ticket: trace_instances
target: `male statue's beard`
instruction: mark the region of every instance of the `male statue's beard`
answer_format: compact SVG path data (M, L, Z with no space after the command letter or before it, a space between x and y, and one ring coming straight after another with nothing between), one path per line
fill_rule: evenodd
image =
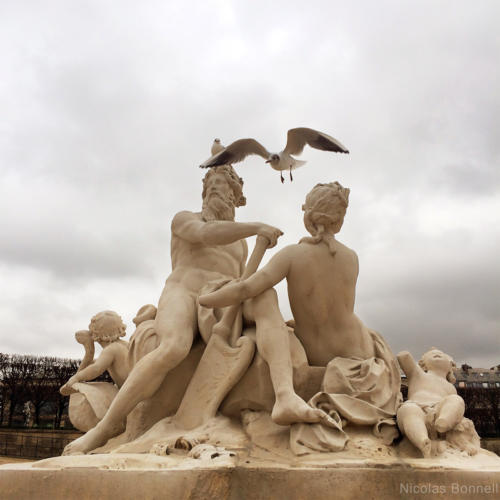
M222 220L233 221L234 219L235 212L233 204L224 200L217 192L214 192L209 195L207 195L203 201L202 211L201 214L204 221L213 221Z

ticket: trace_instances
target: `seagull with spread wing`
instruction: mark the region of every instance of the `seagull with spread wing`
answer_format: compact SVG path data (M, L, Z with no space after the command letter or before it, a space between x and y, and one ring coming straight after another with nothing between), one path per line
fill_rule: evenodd
M216 153L199 166L202 168L211 168L219 165L236 163L241 161L250 155L256 154L264 158L274 170L280 171L281 181L283 184L284 178L281 172L288 169L290 173L290 180L293 181L292 170L305 164L307 162L298 160L291 155L300 155L306 145L316 149L349 154L349 152L341 143L332 137L324 133L308 128L302 127L288 130L286 147L279 153L271 153L257 141L251 138L238 140Z

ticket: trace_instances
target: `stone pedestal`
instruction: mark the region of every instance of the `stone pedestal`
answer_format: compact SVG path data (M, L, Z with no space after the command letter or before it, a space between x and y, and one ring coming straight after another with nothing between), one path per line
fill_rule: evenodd
M4 500L34 499L38 500L75 499L193 499L263 500L348 499L451 498L456 499L500 498L500 466L493 456L471 461L467 469L462 463L455 466L437 465L436 460L393 460L377 463L372 460L339 460L336 464L324 465L317 461L297 460L297 465L290 463L265 464L251 459L243 460L222 455L208 460L165 456L124 454L120 456L102 455L86 457L60 457L34 463L6 465L0 468L0 497Z

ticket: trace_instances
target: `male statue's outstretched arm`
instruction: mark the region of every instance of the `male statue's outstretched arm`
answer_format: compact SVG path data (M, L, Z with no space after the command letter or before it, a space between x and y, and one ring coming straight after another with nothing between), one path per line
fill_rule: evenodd
M184 211L178 213L174 218L172 222L172 232L181 238L195 244L199 243L206 246L227 245L246 238L257 235L261 235L267 238L270 242L269 248L275 246L279 237L283 234L278 228L259 222L254 222L244 223L229 221L212 221L206 222L199 219L191 212Z

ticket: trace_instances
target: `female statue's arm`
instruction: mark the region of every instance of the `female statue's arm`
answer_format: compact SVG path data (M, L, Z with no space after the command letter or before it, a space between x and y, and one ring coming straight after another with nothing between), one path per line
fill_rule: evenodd
M223 307L240 303L250 298L254 297L271 288L287 276L290 265L288 246L279 252L272 258L268 264L247 279L242 281L235 280L216 291L199 297L199 302L202 306L209 307Z

